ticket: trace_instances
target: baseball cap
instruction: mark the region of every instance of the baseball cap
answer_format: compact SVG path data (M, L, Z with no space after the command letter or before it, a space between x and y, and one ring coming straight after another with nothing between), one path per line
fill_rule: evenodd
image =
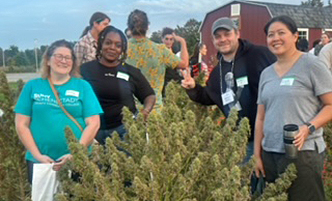
M238 28L235 24L230 18L226 17L223 17L218 19L213 23L212 28L212 34L214 34L216 30L222 28L230 31L230 30L234 29L237 30Z

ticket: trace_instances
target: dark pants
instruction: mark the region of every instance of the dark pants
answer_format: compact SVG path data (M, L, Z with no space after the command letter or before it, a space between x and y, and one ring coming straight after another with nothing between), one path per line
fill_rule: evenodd
M32 186L33 172L33 166L35 162L30 161L26 160L27 164L28 177L28 181ZM78 182L80 180L81 176L80 174L76 172L72 172L71 175L72 180L76 182Z
M34 162L26 160L27 164L28 177L28 181L31 185L32 184L32 180L33 170L33 166Z
M100 129L97 134L95 138L101 145L105 145L107 137L112 137L112 133L116 131L119 135L121 140L123 141L125 140L125 136L127 132L126 131L124 126L123 124L115 128L111 129Z
M248 141L246 152L246 155L241 164L244 165L246 165L248 163L252 156L254 152L254 141Z
M263 151L262 156L263 163L266 175L266 182L274 182L278 178L280 174L284 172L290 163L295 163L297 170L297 178L293 182L291 186L288 190L288 200L293 201L325 201L325 196L323 183L322 178L323 164L324 166L325 151L319 154L317 151L299 151L297 159L289 159L285 157L285 154L270 152Z
M101 145L105 146L106 142L106 140L108 137L112 137L113 132L117 131L116 132L120 135L119 136L122 141L125 141L125 137L127 133L123 124L115 128L111 129L100 129L97 134L95 138ZM116 146L119 151L123 151L127 156L131 156L131 154L126 150L121 147Z

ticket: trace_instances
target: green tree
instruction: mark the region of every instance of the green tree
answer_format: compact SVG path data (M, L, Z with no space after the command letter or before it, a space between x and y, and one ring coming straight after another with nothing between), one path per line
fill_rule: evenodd
M192 55L194 50L195 45L199 42L200 38L199 32L199 28L201 24L201 22L200 22L195 19L191 19L187 21L183 27L177 26L177 29L176 27L175 32L186 40L188 49L189 55Z
M161 36L161 31L159 30L160 31L156 31L152 33L150 39L154 42L158 43L162 43Z
M32 49L27 49L24 51L28 61L29 65L34 65L35 63L35 57L34 50Z
M6 57L6 62L8 66L12 67L17 66L17 64L15 58L16 57L8 57L7 59Z
M200 22L195 19L190 19L185 23L186 24L182 27L178 25L177 26L175 29L175 33L182 37L186 40L187 44L188 51L189 55L192 55L196 44L198 43L200 38L199 33L199 29L201 22ZM157 43L162 43L161 36L161 30L160 30L153 32L150 38L153 41ZM176 48L180 48L179 44L175 43L174 45L178 47Z
M21 51L17 53L14 57L15 62L17 66L26 66L30 64L26 54L24 53L26 52Z
M2 68L3 65L3 48L0 48L0 64Z
M5 50L5 53L7 57L15 57L19 52L19 48L17 46L13 45L11 45L9 49Z
M309 0L305 1L302 1L301 4L302 6L317 7L323 7L324 3L322 0Z

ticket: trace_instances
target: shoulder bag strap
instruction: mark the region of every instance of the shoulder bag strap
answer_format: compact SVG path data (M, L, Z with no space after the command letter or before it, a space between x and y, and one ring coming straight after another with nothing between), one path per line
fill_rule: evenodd
M67 116L69 118L74 122L81 131L82 132L83 132L83 128L82 127L78 122L64 107L58 95L58 93L55 88L50 78L48 78L48 80L54 95L58 103L58 104L63 111Z

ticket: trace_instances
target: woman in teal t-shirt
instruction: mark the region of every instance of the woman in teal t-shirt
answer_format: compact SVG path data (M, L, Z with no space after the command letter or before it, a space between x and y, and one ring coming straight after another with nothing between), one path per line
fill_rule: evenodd
M29 182L32 182L33 163L54 163L54 170L59 170L71 157L64 131L67 126L71 128L76 136L84 146L89 146L92 142L100 126L100 120L99 115L102 111L101 107L90 85L84 80L77 78L79 75L76 68L76 58L70 43L64 40L59 40L50 45L43 56L42 67L42 77L28 82L23 89L15 108L16 115L15 120L17 133L27 150L26 158L28 165L29 175ZM59 105L51 88L50 82L54 84L55 89L64 107L75 119L83 129L83 133L79 128L64 112Z

